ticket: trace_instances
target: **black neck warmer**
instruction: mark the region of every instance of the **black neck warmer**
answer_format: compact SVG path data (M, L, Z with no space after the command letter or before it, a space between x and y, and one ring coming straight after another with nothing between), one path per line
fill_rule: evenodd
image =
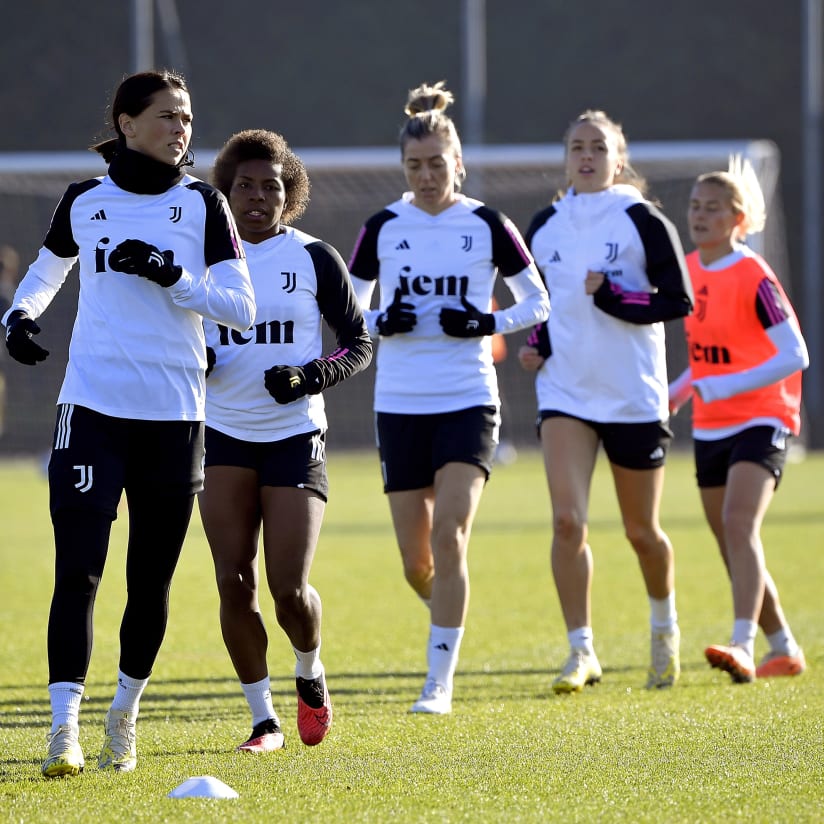
M123 147L117 153L109 165L109 175L117 186L127 191L138 194L161 194L179 182L185 174L181 167L160 162L143 153Z

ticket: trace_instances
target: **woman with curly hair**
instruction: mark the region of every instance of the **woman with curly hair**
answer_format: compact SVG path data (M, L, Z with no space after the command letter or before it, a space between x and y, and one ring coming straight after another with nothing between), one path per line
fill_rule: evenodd
M244 244L258 310L253 326L242 334L213 322L205 325L211 365L206 396L206 481L198 504L214 561L219 594L222 635L252 713L252 734L237 750L258 753L282 749L285 738L272 702L266 656L268 639L258 600L258 546L261 535L266 575L278 622L291 642L296 658L297 724L301 740L308 745L319 744L332 723L332 709L321 659L321 600L308 580L322 522L328 490L325 453L326 416L321 392L364 368L371 361L371 344L360 308L351 289L345 262L333 247L289 225L303 214L309 199L309 179L303 164L278 133L249 129L231 136L216 158L212 181L227 197ZM336 334L337 348L325 356L322 351L322 319Z

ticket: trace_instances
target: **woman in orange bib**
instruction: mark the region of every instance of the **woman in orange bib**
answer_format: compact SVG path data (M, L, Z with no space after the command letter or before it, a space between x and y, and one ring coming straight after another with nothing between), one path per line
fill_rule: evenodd
M780 604L777 588L766 567L759 530L782 474L789 439L800 431L801 371L809 365L808 352L792 307L777 278L764 259L743 244L747 235L761 231L766 221L763 196L751 165L732 157L728 172L713 172L699 176L692 190L688 211L689 234L697 249L686 257L695 296L695 312L684 319L690 366L670 386L670 407L673 414L692 396L696 475L706 518L716 539L733 587L734 624L730 644L708 646L704 652L711 666L728 672L735 683L751 682L755 677L801 674L806 667L804 656L790 629ZM771 647L756 668L754 661L755 637L760 624Z

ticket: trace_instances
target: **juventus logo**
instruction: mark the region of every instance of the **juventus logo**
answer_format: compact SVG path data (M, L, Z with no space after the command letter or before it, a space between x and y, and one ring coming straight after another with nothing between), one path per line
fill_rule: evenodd
M619 248L619 244L612 242L608 242L605 245L607 246L607 250L606 261L612 263L617 259Z
M182 216L182 207L178 206L171 206L169 208L171 212L169 219L171 222L176 223L180 221Z
M93 484L93 465L74 465L73 469L78 470L81 478L74 485L79 492L84 493L89 491Z
M467 252L471 250L473 242L473 237L470 235L462 235L462 250Z
M296 273L284 271L280 273L284 278L284 283L282 287L282 290L288 293L294 292L296 285Z

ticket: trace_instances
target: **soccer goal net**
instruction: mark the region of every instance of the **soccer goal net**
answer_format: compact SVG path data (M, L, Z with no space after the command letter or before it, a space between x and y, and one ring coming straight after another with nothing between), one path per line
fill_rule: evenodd
M727 168L729 155L738 153L751 161L764 191L768 217L765 232L750 239L753 246L767 258L779 276L787 283L787 254L779 188L780 158L777 147L769 141L634 142L630 161L649 184L649 192L678 227L687 251L690 247L685 218L690 189L697 174ZM295 149L308 168L312 185L311 204L298 227L333 244L347 259L363 220L397 198L404 187L398 147L354 148ZM0 282L0 297L36 255L59 197L71 181L105 174L103 160L89 152L0 154L0 255L6 280ZM52 352L48 360L32 369L9 363L5 350L0 355L6 387L0 454L39 452L49 448L54 415L54 403L65 368L67 344L76 310L77 275L73 273L42 319L40 342ZM523 232L533 215L565 186L562 145L464 146L464 160L468 173L463 190L508 215ZM373 367L325 394L330 421L330 443L344 449L374 445L372 405ZM534 428L535 406L532 377L519 369L514 354L526 337L525 331L508 337L509 356L498 365L504 408L502 437L520 446L537 445ZM668 327L668 355L672 376L682 369L686 361L681 324ZM208 179L215 151L196 151L195 176ZM689 444L687 415L674 421L678 444ZM505 289L498 295L502 303L509 296Z

